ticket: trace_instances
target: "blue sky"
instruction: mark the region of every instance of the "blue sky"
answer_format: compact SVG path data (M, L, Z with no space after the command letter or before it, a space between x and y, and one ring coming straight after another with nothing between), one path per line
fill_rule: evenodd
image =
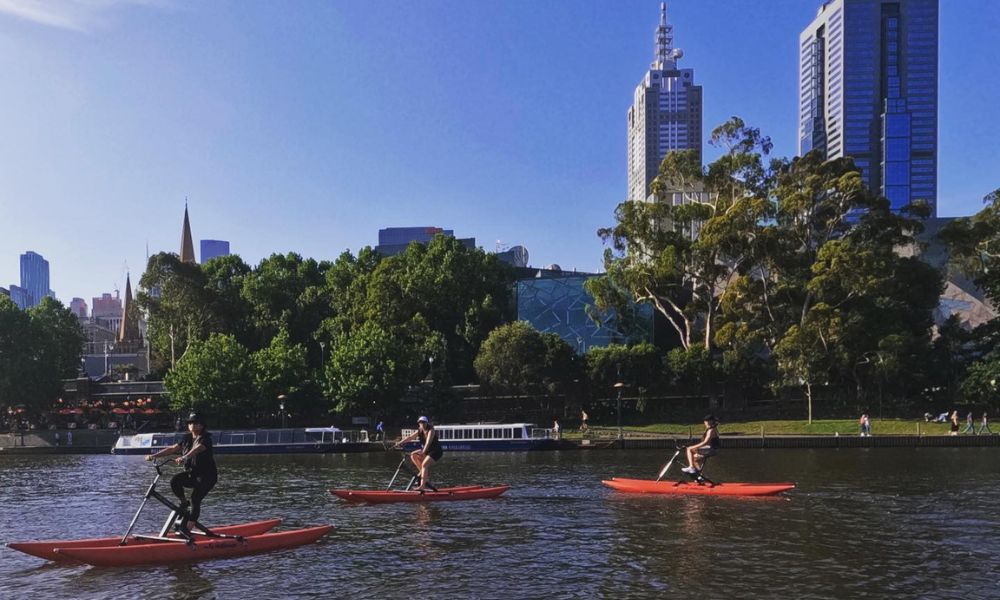
M625 112L651 58L660 3L649 0L378 1L190 2L160 0L0 0L0 278L0 286L18 282L18 255L30 248L51 262L51 285L63 302L123 287L126 269L139 278L147 251L178 250L185 196L189 199L195 245L199 239L225 239L252 265L271 253L293 251L323 260L376 243L380 227L422 225L444 226L492 251L497 243L526 245L536 267L558 262L564 269L599 270L602 246L594 231L613 222L613 208L626 196ZM676 41L704 89L705 132L735 114L772 136L778 156L795 154L798 34L815 14L819 0L680 0L668 3ZM1000 186L1000 140L991 127L1000 89L994 39L1000 1L966 0L941 2L939 214L968 215L980 209L982 196Z

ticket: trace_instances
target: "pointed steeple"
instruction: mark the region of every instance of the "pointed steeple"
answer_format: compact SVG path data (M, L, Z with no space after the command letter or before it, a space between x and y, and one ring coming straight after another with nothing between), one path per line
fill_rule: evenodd
M180 253L180 258L181 262L196 263L188 213L187 201L185 201L185 208Z
M131 342L141 342L141 336L136 318L130 281L130 274L127 274L126 285L121 323L116 339L116 343Z
M667 21L667 6L664 1L661 5L661 13L659 25L655 33L655 39L654 60L651 64L651 69L658 70L672 69L676 68L676 60L682 56L682 51L674 49L672 45L673 41L672 26Z

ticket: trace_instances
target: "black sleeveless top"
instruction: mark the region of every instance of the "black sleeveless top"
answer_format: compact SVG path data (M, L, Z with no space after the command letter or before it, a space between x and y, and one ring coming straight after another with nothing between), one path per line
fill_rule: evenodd
M199 437L199 444L204 447L204 450L185 461L185 470L190 472L195 476L210 479L217 479L217 468L214 458L212 438L210 433L203 431ZM194 446L194 437L189 431L184 437L181 442L182 453L187 454Z
M709 448L714 449L718 449L720 445L720 442L717 429L717 426L714 426L707 430L706 431L706 436L709 436L714 429L715 435L710 438L709 443Z
M435 433L429 447L426 452L431 455L442 453L443 450L438 437ZM426 444L426 439L427 435L423 430L418 430L418 437L421 447L420 449L423 450ZM434 431L432 427L429 431Z

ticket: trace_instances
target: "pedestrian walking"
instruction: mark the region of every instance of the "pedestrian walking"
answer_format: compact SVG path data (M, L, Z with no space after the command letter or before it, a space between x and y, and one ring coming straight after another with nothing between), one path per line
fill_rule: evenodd
M555 440L559 440L560 438L560 426L558 422L558 420L554 420L553 427L553 436Z
M966 423L966 427L962 431L961 433L965 433L974 434L975 432L973 412L970 410L967 415Z
M869 411L866 409L863 413L859 419L860 437L871 437L871 428Z
M959 432L959 414L957 410L953 410L950 416L950 436L957 436Z
M983 415L982 413L980 428L978 432L981 435L985 433L993 434L989 427L988 416L987 411L984 410Z
M584 409L581 409L581 425L580 429L581 433L588 431L588 419L589 417L587 413Z

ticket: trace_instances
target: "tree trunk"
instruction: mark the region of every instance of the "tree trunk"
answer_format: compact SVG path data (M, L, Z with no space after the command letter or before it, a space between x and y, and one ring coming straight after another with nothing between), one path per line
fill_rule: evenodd
M805 386L806 388L807 402L808 424L812 424L813 420L813 409L811 389L811 383L806 382Z

